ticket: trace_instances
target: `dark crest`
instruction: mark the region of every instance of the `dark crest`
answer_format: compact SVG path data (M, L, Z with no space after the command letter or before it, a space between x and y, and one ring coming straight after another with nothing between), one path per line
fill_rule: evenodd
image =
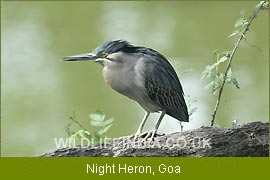
M125 51L123 50L134 47L127 42L128 41L120 40L115 40L113 41L108 41L103 44L95 49L94 52L94 53L98 54L102 52L106 52L106 53L110 54L121 51Z

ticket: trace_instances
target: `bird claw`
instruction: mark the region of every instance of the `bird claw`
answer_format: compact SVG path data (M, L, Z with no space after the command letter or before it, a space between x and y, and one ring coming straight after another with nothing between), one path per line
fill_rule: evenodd
M142 142L144 142L148 140L150 141L154 141L154 137L159 136L161 136L161 134L157 134L155 131L155 130L151 131L142 133L138 134L140 133L136 133L134 136L134 141L135 141L139 138L143 138Z
M148 133L146 132L142 133L138 132L134 135L134 139L132 140L136 141L138 138L142 138Z
M145 141L149 140L151 142L153 142L154 141L155 131L149 131L151 132L147 132L146 136L144 137L143 141ZM150 139L149 138L150 136Z

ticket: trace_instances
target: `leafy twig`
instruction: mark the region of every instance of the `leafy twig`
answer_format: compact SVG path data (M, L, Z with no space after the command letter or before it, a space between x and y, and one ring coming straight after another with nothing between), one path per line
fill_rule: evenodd
M87 129L76 120L75 116L75 112L73 112L73 116L70 116L69 119L71 120L80 127L84 130L88 131L87 130Z
M223 80L219 91L216 103L213 114L212 115L211 126L215 125L214 124L214 123L218 108L219 108L221 98L224 86L227 78L228 72L230 68L234 55L239 46L242 39L245 38L245 35L254 19L256 18L260 11L265 9L267 3L265 2L267 1L262 1L257 8L253 14L250 18L248 22L245 22L245 27L239 38L236 43L229 57L228 63L225 71Z
M94 131L91 130L84 127L80 122L76 120L75 113L76 112L73 112L73 116L71 116L68 118L74 122L68 124L66 130L69 136L69 142L70 144L74 144L76 143L76 139L79 141L83 139L83 140L87 139L93 143L99 142L101 140L101 136L109 130L112 126L112 124L114 120L113 118L105 119L105 115L103 111L99 110L96 110L96 112L92 114L89 115L90 120L89 122L91 127L98 127L98 130ZM73 124L75 124L81 128L80 130L73 132L70 127Z

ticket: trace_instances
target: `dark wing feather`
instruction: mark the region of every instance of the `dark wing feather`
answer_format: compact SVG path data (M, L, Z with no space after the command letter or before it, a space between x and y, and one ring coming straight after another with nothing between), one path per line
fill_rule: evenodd
M183 121L188 122L189 118L187 107L183 95L183 90L177 75L173 68L166 58L159 53L151 49L143 48L143 51L140 51L148 60L146 65L147 69L145 73L146 77L145 81L145 85L147 90L147 93L151 100L155 102L161 106L165 109L167 114L179 120L179 121Z

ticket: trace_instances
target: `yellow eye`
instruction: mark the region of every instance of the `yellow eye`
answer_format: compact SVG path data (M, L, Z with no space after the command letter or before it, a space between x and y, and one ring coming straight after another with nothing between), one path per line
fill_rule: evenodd
M102 52L101 55L102 58L106 58L108 55L108 53L104 52Z

